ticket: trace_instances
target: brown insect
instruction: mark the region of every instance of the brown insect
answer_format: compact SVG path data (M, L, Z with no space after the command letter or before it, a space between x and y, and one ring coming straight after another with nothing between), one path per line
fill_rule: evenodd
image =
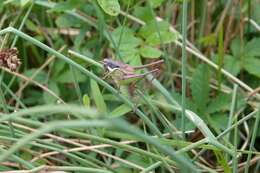
M115 78L116 77L118 78L116 79L123 83L128 83L129 81L128 79L132 79L134 80L139 78L143 78L145 75L159 71L157 68L151 71L141 74L136 74L135 71L141 69L142 69L160 64L161 64L165 61L161 60L159 60L155 62L152 62L152 63L140 66L131 66L122 62L106 58L105 58L102 63L104 64L104 67L107 72L107 73L104 78L105 78L110 75ZM131 81L133 80L129 80Z
M161 60L140 66L131 66L120 61L113 60L111 59L105 58L102 62L103 65L106 72L106 74L104 78L111 77L119 90L123 90L120 92L128 95L125 91L127 90L126 87L128 88L128 92L132 97L134 92L136 82L141 79L145 76L149 74L158 72L159 70L160 69L156 68L152 70L145 73L140 74L136 73L136 70L138 70L162 64L165 61Z
M0 51L0 65L1 67L5 67L11 70L11 71L15 71L20 65L21 63L19 58L18 57L18 52L17 48L11 48L9 49L5 49Z

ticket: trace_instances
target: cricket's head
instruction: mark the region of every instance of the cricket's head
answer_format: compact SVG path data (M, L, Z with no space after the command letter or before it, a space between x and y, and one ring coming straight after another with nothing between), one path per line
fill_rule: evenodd
M105 69L109 70L117 68L120 68L120 65L115 61L111 59L107 58L105 58L102 62L104 66Z

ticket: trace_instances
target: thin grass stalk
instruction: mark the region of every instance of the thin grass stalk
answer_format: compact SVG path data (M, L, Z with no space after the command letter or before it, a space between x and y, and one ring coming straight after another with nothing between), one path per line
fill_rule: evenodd
M64 152L64 149L67 147L60 146L60 145L47 142L44 141L40 139L36 139L36 142L30 144L30 145L44 149L53 150L51 151L56 151L57 153L61 153L68 157L69 158L73 159L81 163L82 165L89 166L97 168L100 168L100 166L99 166L95 163L90 162L88 158L82 158L82 156L86 156L85 154L77 152L76 151L74 155L73 153ZM20 139L14 138L12 138L4 136L0 136L0 139L4 140L8 140L16 142ZM27 133L23 132L16 129L16 132L20 134L18 135L20 138L23 137L29 133ZM32 163L36 161L34 160L29 161ZM6 130L8 129L2 126L1 127L1 128L5 128ZM103 164L103 166L104 166L106 167L107 166ZM93 161L93 160L94 159L90 160ZM42 160L42 157L41 158Z
M238 125L235 126L234 131L234 149L233 160L232 164L233 168L233 173L237 173L238 167L238 160L239 158L237 154L238 140ZM236 124L237 124L237 116L236 116L234 121L235 123Z
M218 138L216 139L220 139L228 133L237 126L238 126L251 118L260 110L256 110L252 112L245 116L241 119L232 125L216 137Z
M260 112L260 105L258 108L258 113L257 113L255 122L252 135L250 144L249 151L253 151L253 146L254 148L255 141L257 134L257 132L259 128ZM251 159L252 155L252 153L249 153L247 157L245 169L244 173L248 173L249 169L249 165L250 165L249 163Z
M163 162L159 161L155 163L146 168L142 171L139 173L148 173L153 170L160 166L162 163Z
M23 33L16 29L11 27L9 27L0 31L0 35L2 35L10 32L15 34L19 36L37 46L63 60L69 64L76 68L91 78L96 81L101 85L111 92L134 110L135 110L136 114L140 116L140 118L144 120L144 121L148 126L152 132L162 137L161 133L157 127L152 123L144 113L137 108L136 108L134 103L133 103L126 97L121 94L115 89L106 82L80 65L75 62L69 58L60 53L37 40L33 38L28 35Z
M182 53L182 106L182 111L181 126L181 130L183 133L183 138L185 138L185 123L186 101L186 70L187 58L186 45L187 33L186 35L187 29L187 14L188 4L187 0L183 0L183 5L182 12L183 10L182 17Z
M237 94L238 86L239 85L235 84L233 89L232 100L230 109L229 118L227 129L228 128L232 125L232 119L234 118L234 114L236 107ZM227 136L227 140L230 140L230 133L228 133Z
M193 149L197 148L203 144L208 143L209 142L207 138L203 138L205 139L200 140L189 145L188 146L181 149L177 151L176 150L176 154L184 154L182 153L187 152Z
M244 18L245 21L249 22L249 24L253 25L258 32L260 32L260 26L257 22L250 18L246 18L248 17Z
M77 80L77 76L76 75L75 70L70 64L69 68L70 66L70 71L73 77L73 81L77 96L78 96L79 103L82 105L83 104L82 101L83 96L82 95L79 84Z
M218 92L222 91L221 90L222 80L222 76L221 69L223 69L224 61L224 48L223 33L223 25L221 25L218 35L218 65L217 74L218 88Z
M176 129L173 129L172 127L173 125L171 124L167 124L170 123L167 119L160 111L156 109L154 105L153 106L152 102L150 102L149 98L148 98L139 90L137 90L138 94L139 94L146 104L152 111L159 120L171 135L173 138L174 136L172 132Z
M209 143L213 144L214 145L223 150L231 155L233 155L233 151L228 148L219 142L218 143L217 139L204 122L200 117L191 111L190 110L186 110L185 115L192 123L198 127L204 136L208 138ZM162 104L158 102L155 102L157 105L162 107L167 108L173 111L182 111L182 108L180 107L168 104Z
M238 86L237 84L234 84L232 98L231 106L229 116L228 124L227 128L229 128L232 124L232 119L234 118L234 114L236 107L237 94ZM228 133L227 136L227 140L230 141L230 133ZM227 153L226 155L226 159L229 160Z
M196 168L187 160L183 157L179 156L176 156L174 150L162 145L156 140L153 138L149 137L145 135L141 132L124 121L120 120L112 119L108 119L110 120L75 120L65 121L53 122L43 125L40 129L29 135L28 135L21 139L16 143L8 150L0 155L0 162L4 160L9 156L20 148L36 138L37 138L46 133L56 130L70 128L80 128L101 127L116 127L121 130L131 133L139 137L144 139L147 142L155 146L160 150L165 153L169 154L171 158L177 162L181 169L185 170L190 169L188 170L192 170Z
M90 167L100 168L100 166L96 165L97 164L91 162L84 158L79 157L77 153L73 154L74 153L65 152L62 150L66 147L56 146L55 146L49 143L42 141L38 139L36 139L37 143L36 142L28 144L32 146L41 148L45 150L46 149L54 151L58 151L56 152L63 154L68 158L72 159L78 162L82 165L87 167L92 166ZM14 142L20 141L18 140L20 139L12 138L11 138L0 136L0 139L8 140ZM29 134L22 134L24 135L19 135L23 137ZM34 161L30 161L30 163L34 163ZM51 157L47 157L51 159L53 158ZM43 159L42 157L41 159Z
M44 126L44 125L48 126L46 124L30 120L31 119L24 119L18 117L31 114L39 115L43 113L48 114L48 112L51 113L67 113L71 111L71 114L82 114L86 115L90 117L94 116L95 117L99 117L93 113L91 110L87 109L84 107L65 105L67 106L61 105L58 105L54 106L43 106L31 108L10 114L9 116L4 116L0 120L0 122L8 120L9 118L24 124L37 127L41 126L44 128L48 128ZM122 144L120 144L111 140L102 138L88 134L74 131L73 130L65 129L59 127L54 125L58 123L54 122L53 121L53 128L52 126L50 127L55 129L52 130L58 130L64 133L81 138L86 138L91 140L109 144L134 152L136 152L142 155L145 155L154 159L160 160L161 161L165 161L171 164L175 164L176 163L171 160L167 159L159 155L149 152L130 146ZM21 142L18 142L14 145L19 145L19 147L15 146L11 147L13 148L10 154L14 152L21 146L25 144L26 144L25 139L21 139ZM37 137L43 133L47 133L46 129L41 132L42 133L37 134L29 134L33 137L30 138L25 136L27 142ZM152 144L156 143L156 146L162 147L160 142L153 138L149 137L149 141L153 141L154 142ZM183 156L173 156L174 150L171 149L170 151L167 148L167 152L170 152L173 158L174 161L175 159L176 158L183 158ZM141 132L138 132L140 138L142 135L141 139L147 142L147 137L144 137ZM84 125L84 120L80 120L77 122L82 122ZM113 121L111 126L115 126L115 121L114 123ZM61 127L64 123L60 123ZM127 133L128 132L130 131L126 129ZM127 128L130 125L126 125ZM87 126L83 127L87 128ZM38 133L38 131L34 132Z
M167 146L163 145L162 146L158 140L159 139L152 138L148 136L143 135L141 131L128 124L127 122L121 120L115 119L110 120L113 122L114 126L115 126L119 129L127 132L139 137L140 138L144 139L147 143L149 143L157 148L162 152L168 155L172 160L176 161L178 168L185 172L186 171L191 170L195 172L199 172L193 164L187 159L183 156L179 157L177 157L175 150Z
M259 173L260 167L260 160L259 160L256 165L255 169L253 173Z
M32 169L34 168L33 164L19 157L14 154L10 156L10 160L14 161L24 166L25 168ZM6 150L1 147L0 148L1 153L6 152Z
M26 13L23 18L21 23L18 29L20 32L24 26L25 23L28 18L29 14L30 14L34 4L34 2L32 2ZM11 87L14 82L16 78L16 76L12 76L12 77L9 83L8 82L8 87L11 88ZM18 39L18 37L16 34L12 42L11 47L15 47L15 45ZM3 70L3 76L5 72Z
M9 112L9 110L8 110L6 102L3 91L1 85L0 88L0 101L2 104L4 109L3 109L6 114L10 113ZM12 122L10 119L8 122L9 129L10 127L10 132L12 137L15 137L15 133L14 128L12 124ZM2 80L2 76L1 79L0 80ZM3 82L1 81L0 81L1 83Z
M237 126L239 126L239 125L253 117L257 112L257 111L258 110L254 111L244 117L231 126L225 130L220 134L216 137L216 139L220 139L230 132L232 130ZM205 149L202 150L195 156L193 160L196 160L201 154L205 152Z
M208 14L206 14L208 10L207 11L208 6L207 4L207 0L202 0L201 7L199 8L202 8L202 14L201 14L202 16L200 18L199 35L199 39L203 38L204 34L204 30L206 21L206 15ZM197 0L192 0L195 1Z
M82 120L76 121L78 120L71 120L69 121L64 121L52 122L46 125L45 125L38 130L33 133L26 136L19 140L11 147L5 152L3 152L0 156L0 162L4 161L6 159L12 154L22 147L23 146L29 143L33 140L37 138L46 133L48 133L59 128L63 128L80 127L85 127L83 128L90 127L108 127L109 125L109 123L103 120L91 120L86 121Z
M25 23L28 18L29 14L30 14L32 9L34 5L34 1L32 1L31 4L23 18L21 23L18 29L20 32L24 26ZM15 36L12 42L11 47L14 47L15 46L18 39L18 35L15 35Z
M22 108L26 108L26 107L22 101L14 94L16 93L13 93L11 89L3 82L2 81L0 85L2 85L6 92L7 93L11 94L9 95L12 96L12 99L13 97L17 104L19 104ZM8 105L3 105L6 106Z
M73 171L82 172L91 173L95 172L96 173L113 173L110 171L100 169L92 168L91 168L72 166L51 166L44 165L28 170L13 171L9 173L30 173L47 172L58 172ZM7 173L10 171L6 172Z

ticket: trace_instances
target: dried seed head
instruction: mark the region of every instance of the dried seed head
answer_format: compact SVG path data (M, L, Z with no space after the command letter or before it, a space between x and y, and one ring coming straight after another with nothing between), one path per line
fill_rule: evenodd
M18 55L18 50L15 48L11 48L9 49L1 50L0 53L0 66L6 67L7 68L11 70L11 71L15 71L20 65L21 64L20 60L17 55Z

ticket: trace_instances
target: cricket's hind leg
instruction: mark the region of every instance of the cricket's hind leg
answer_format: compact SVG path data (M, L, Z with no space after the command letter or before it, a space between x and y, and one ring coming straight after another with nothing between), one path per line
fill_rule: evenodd
M133 112L136 113L137 110L140 105L139 103L140 103L139 97L137 95L136 90L138 89L136 85L137 81L132 83L128 86L129 97L130 95L131 100L134 104Z

